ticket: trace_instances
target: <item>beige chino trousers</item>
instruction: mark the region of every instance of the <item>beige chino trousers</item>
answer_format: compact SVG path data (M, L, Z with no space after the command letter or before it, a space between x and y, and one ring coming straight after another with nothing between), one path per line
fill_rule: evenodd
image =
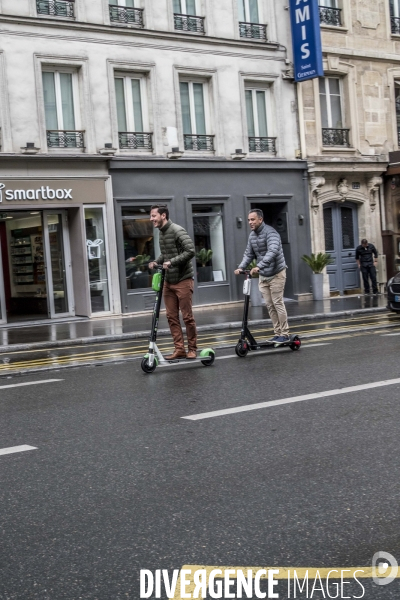
M265 282L259 281L259 288L265 300L266 304L273 326L275 335L284 336L289 335L289 329L286 309L284 304L283 297L284 289L286 281L286 267L269 281Z

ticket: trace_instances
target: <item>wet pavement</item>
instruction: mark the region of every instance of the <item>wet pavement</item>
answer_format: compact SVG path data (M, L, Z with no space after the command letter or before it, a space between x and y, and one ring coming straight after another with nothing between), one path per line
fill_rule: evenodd
M90 338L96 338L100 341L106 341L98 338L106 337L117 339L122 336L132 337L136 335L144 337L150 329L151 325L152 311L135 315L94 318L76 318L59 321L39 321L27 323L22 322L8 325L0 326L0 350L6 350L8 346L28 344L42 344L49 347L80 340L90 341ZM286 304L289 320L295 321L301 318L320 318L335 313L359 311L374 311L385 310L387 300L385 295L365 296L337 297L322 301L298 302L289 300ZM215 305L204 307L198 307L194 309L196 321L200 331L209 327L213 329L226 326L238 326L242 318L243 304L239 302L222 305ZM269 319L268 311L264 305L260 307L250 307L249 314L249 321L257 321ZM161 312L159 330L168 329L165 312Z
M26 373L31 373L83 366L98 366L110 363L117 363L141 359L148 350L148 338L137 339L90 343L83 345L68 345L64 347L7 351L2 353L0 359L0 378ZM390 312L362 314L352 317L309 319L300 320L294 323L291 332L301 337L303 347L308 343L328 342L345 337L369 336L375 333L380 334L400 335L400 317ZM218 357L221 350L235 347L240 335L240 327L226 329L200 332L198 338L199 350L208 347L215 348ZM262 341L271 337L272 331L270 324L251 325L251 331L257 341ZM172 340L170 336L163 336L158 339L157 343L161 353L166 354L173 350ZM288 351L288 348L268 350L273 352ZM140 370L139 365L135 365L134 370Z

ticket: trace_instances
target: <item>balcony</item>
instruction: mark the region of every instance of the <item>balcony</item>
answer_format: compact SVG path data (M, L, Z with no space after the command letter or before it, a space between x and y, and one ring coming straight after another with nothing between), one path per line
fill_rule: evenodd
M38 15L47 15L68 18L74 18L74 0L36 0L37 12Z
M325 25L334 26L338 27L342 25L341 14L341 9L323 6L319 6L320 23Z
M75 148L84 149L84 131L51 130L47 130L47 142L48 148Z
M323 146L335 146L350 147L349 138L349 129L327 128L322 128L322 140Z
M124 25L129 25L134 26L138 28L144 28L144 21L143 17L144 9L134 8L115 5L110 5L109 10L110 20L112 24L116 23Z
M184 150L195 151L214 151L214 135L200 135L184 134Z
M205 28L204 24L205 18L203 17L195 16L180 14L174 14L174 24L175 30L186 32L205 34Z
M249 153L263 153L276 154L276 137L249 137Z
M267 25L252 23L243 22L239 22L239 32L241 38L254 39L266 41L267 39Z
M153 151L152 138L153 133L135 132L118 132L119 142L119 148L121 149L144 150Z
M390 17L391 23L391 33L394 34L400 35L400 17L396 17L392 16Z

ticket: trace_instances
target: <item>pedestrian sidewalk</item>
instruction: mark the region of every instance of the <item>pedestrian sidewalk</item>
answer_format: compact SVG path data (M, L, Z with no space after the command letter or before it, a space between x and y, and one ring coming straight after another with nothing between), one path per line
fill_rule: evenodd
M88 319L78 317L60 321L51 320L18 323L0 326L0 352L41 348L49 348L100 342L106 342L147 337L151 328L152 310L135 315L105 317ZM337 297L322 301L299 302L288 300L286 304L290 324L302 320L346 316L362 313L386 312L386 295L378 296L359 296ZM242 319L243 302L236 302L219 305L200 306L194 309L198 331L220 330L239 327ZM250 307L249 314L250 324L266 324L270 322L266 306ZM170 335L164 310L160 316L159 335Z

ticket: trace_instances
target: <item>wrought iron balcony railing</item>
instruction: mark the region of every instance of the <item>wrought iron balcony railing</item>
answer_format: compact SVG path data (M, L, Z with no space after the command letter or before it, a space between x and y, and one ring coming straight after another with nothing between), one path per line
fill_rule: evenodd
M320 23L333 26L342 26L341 15L341 9L337 8L323 6L319 6Z
M136 132L118 132L119 140L119 145L120 149L130 149L147 150L151 151L153 149L152 140L152 133Z
M115 5L110 5L109 7L110 21L113 23L118 23L128 25L133 25L139 28L144 28L144 21L143 17L144 9L134 8Z
M397 130L398 138L398 145L400 148L400 128L399 126Z
M70 18L74 18L74 0L36 0L37 12L38 15L49 15L53 16Z
M214 151L214 135L200 135L184 134L184 149L194 151Z
M205 32L205 28L204 23L205 19L204 17L196 16L181 14L174 14L174 24L175 30L186 32L192 32L204 34Z
M243 22L239 22L239 27L240 37L244 38L251 39L267 40L267 25L252 23Z
M398 17L391 16L390 18L391 20L391 33L394 34L400 34L400 18Z
M84 148L84 131L56 130L47 130L47 144L49 148Z
M265 153L276 154L276 137L249 137L249 152L258 152Z
M349 129L335 128L322 128L322 138L323 146L341 146L348 147L350 146L349 139Z

